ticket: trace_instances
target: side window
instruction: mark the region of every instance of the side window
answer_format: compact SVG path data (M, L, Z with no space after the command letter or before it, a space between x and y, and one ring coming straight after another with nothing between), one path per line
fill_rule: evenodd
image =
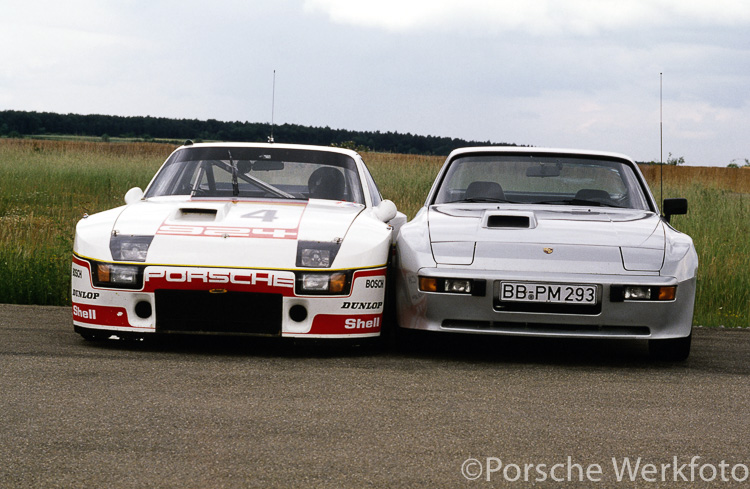
M363 166L365 177L366 182L369 192L373 207L379 205L382 200L382 196L381 196L372 176L371 175L368 168L365 166Z

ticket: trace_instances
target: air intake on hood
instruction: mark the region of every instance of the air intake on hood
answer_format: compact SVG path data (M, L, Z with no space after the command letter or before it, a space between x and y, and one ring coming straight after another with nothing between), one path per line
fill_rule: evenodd
M530 220L528 216L512 215L489 215L487 219L487 228L530 228Z
M215 220L217 213L217 209L201 208L182 208L178 210L177 219L186 220Z

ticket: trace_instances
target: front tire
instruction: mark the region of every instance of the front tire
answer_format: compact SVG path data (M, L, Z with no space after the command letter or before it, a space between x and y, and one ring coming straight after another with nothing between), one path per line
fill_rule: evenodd
M686 337L671 339L663 339L649 340L649 353L651 357L656 360L669 361L683 361L687 359L690 353L692 333Z

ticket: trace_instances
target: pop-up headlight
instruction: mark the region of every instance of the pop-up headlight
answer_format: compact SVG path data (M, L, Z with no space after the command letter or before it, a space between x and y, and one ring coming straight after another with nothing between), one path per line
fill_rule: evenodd
M341 242L298 241L296 266L310 268L330 268L341 245Z
M154 236L143 236L121 235L111 235L110 242L110 249L114 260L120 261L145 262L148 250Z

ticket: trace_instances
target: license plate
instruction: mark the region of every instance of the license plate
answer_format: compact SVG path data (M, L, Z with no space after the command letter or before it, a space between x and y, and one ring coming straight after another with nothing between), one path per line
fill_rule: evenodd
M528 302L551 303L585 304L595 305L597 302L597 286L593 285L530 283L508 282L502 282L500 286L499 300L506 302Z

